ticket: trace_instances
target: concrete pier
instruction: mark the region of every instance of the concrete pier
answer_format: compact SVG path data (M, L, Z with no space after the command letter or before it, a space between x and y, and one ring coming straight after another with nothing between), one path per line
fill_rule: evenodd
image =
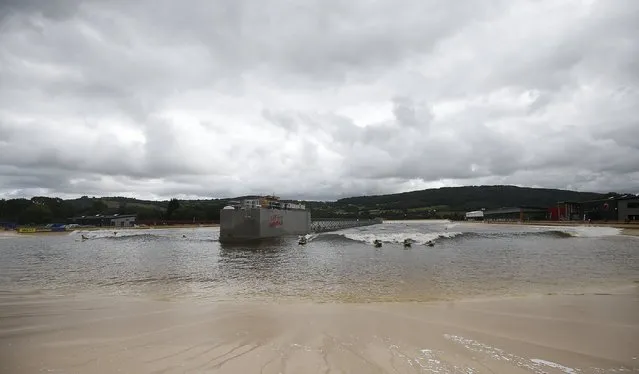
M310 227L311 232L318 233L340 230L350 228L368 226L383 223L383 219L379 218L377 219L322 219L312 220Z
M311 222L311 216L309 211L305 210L290 210L274 209L254 208L252 209L222 209L220 216L220 242L238 242L279 237L287 235L303 235L309 233Z

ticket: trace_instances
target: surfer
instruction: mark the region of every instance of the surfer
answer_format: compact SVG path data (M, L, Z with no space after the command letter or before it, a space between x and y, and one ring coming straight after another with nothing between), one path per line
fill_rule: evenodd
M405 247L411 247L412 243L411 239L408 238L403 241L404 248Z
M373 243L375 247L381 247L382 245L382 241L378 239L375 239Z

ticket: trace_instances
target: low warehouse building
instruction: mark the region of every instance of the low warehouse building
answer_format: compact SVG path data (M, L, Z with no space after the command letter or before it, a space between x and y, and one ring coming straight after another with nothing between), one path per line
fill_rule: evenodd
M635 221L639 221L639 197L632 195L625 195L625 196L613 198L598 200L587 201L582 203L584 215L584 219L595 221Z
M550 216L548 218L554 221L583 220L583 207L581 203L577 202L558 202L557 204L549 209Z
M98 215L100 214L92 216L84 216L74 217L70 219L71 223L87 226L110 227L131 227L135 225L137 215L126 214L118 215L119 214L111 215Z
M639 222L639 197L635 196L620 199L618 203L618 218L619 220L635 222Z
M467 212L465 215L466 220L483 220L484 216L483 211L470 211L472 212Z
M131 227L135 225L136 219L136 215L114 215L111 220L112 226L123 227Z
M548 219L548 208L532 207L510 207L483 211L483 216L485 221L535 221Z

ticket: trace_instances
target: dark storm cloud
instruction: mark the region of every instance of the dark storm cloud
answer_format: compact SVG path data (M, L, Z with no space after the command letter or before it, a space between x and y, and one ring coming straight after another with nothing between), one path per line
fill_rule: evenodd
M326 199L366 193L382 193L444 185L507 183L604 191L639 189L639 124L635 116L639 101L639 1L471 1L457 4L432 1L312 1L297 5L283 1L110 1L7 1L0 3L0 196L42 194L71 196L88 194L140 196L149 198L173 196L222 196L276 192L283 196Z

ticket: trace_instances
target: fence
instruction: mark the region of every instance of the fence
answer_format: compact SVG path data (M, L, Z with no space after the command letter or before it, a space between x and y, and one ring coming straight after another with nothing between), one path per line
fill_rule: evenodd
M324 232L335 231L350 228L368 226L383 223L383 220L379 218L375 219L321 219L315 220L311 222L311 232L318 233Z

